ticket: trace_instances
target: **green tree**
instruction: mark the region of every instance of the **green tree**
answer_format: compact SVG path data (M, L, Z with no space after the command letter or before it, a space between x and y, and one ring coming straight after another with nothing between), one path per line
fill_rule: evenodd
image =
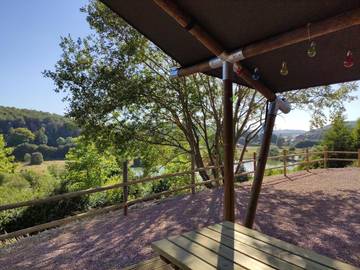
M48 142L48 138L46 134L44 126L43 128L42 126L39 130L34 133L35 137L34 143L35 142L37 144L45 144L45 146Z
M67 144L66 143L66 140L62 137L58 137L60 138L57 138L56 142L58 146L63 145Z
M31 160L30 164L33 165L38 165L42 164L44 160L43 157L42 153L40 152L35 152L31 154Z
M1 136L0 134L0 173L10 173L14 172L15 166L14 162L14 158L11 154L12 152L12 148L6 147L6 144L2 134Z
M16 146L23 143L28 143L32 142L35 138L35 136L29 129L25 128L14 128L16 129L11 129L7 138L7 142L9 146Z
M94 143L88 141L83 137L79 137L76 141L76 147L70 150L66 157L66 163L67 173L64 177L67 179L70 190L78 190L96 186L101 186L112 177L120 174L120 171L116 161L116 157L108 150L101 151L96 147Z
M276 142L277 147L282 148L284 146L285 142L285 138L284 138L279 135Z
M276 146L271 146L269 152L269 156L276 156L280 155L280 152L278 147Z
M26 152L23 158L23 161L27 163L30 163L31 161L31 154L27 153Z
M342 114L337 114L334 118L330 129L325 132L323 142L322 140L322 145L327 147L328 151L352 151L354 150L352 134L351 133L351 129L346 125L344 117ZM340 161L329 161L329 167L342 167L348 164L348 162ZM342 158L351 158L343 154ZM341 158L340 156L337 157Z
M358 119L354 128L353 127L352 135L354 143L355 150L356 149L360 149L360 119Z
M88 137L115 145L118 151L138 150L137 144L173 147L176 154L188 157L193 156L197 167L209 165L221 164L223 159L222 118L222 83L217 79L199 74L176 80L170 78L168 72L171 67L177 64L99 1L92 1L82 10L88 14L87 19L95 34L90 37L75 40L69 36L62 38L60 45L63 52L62 57L57 63L54 71L45 71L44 75L54 81L57 92L65 92L65 98L69 103L69 116L74 118ZM239 162L236 171L240 171L241 165L247 146L260 131L264 122L265 102L264 98L252 89L236 85L234 99L234 112L235 142L243 137L244 147L237 158ZM321 125L325 117L324 110L331 106L335 111L343 108L343 103L353 99L352 93L356 88L356 83L347 83L338 88L330 87L318 87L286 94L293 106L303 109L310 109L314 115L314 124ZM203 180L209 179L209 175L204 171L199 171Z
M295 144L295 147L298 148L310 148L318 144L318 142L309 140L305 140L300 142L299 142Z

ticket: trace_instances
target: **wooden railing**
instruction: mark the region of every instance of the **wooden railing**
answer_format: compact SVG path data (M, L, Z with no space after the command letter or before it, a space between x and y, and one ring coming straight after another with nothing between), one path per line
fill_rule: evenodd
M166 174L138 179L128 180L128 172L127 162L124 162L123 169L123 183L71 192L52 196L45 198L31 200L2 205L0 205L0 211L9 210L24 207L39 205L46 203L60 201L91 194L119 188L123 190L123 202L98 209L94 209L87 212L71 216L61 219L38 225L28 228L0 235L0 241L25 235L66 224L75 220L96 215L123 208L125 217L128 213L128 207L137 203L155 199L164 196L168 196L174 193L189 190L193 195L196 191L196 187L203 186L215 182L217 186L221 185L223 178L221 177L210 179L206 181L202 181L196 182L196 177L195 173L202 171L217 169L219 172L222 166L212 166L201 168L194 168L194 164L192 160L191 170L182 172ZM268 157L268 160L279 160L283 163L279 166L267 167L266 170L282 169L284 175L286 176L288 172L288 168L293 166L304 165L306 170L310 169L311 164L316 163L323 164L323 168L328 168L328 161L349 161L353 162L357 161L357 166L360 167L360 148L357 152L347 151L329 151L325 149L322 151L314 151L310 152L307 148L305 151L290 154L285 149L281 155L273 156ZM140 198L128 200L129 187L135 185L173 177L184 176L190 175L190 183L181 187L153 194ZM251 175L255 172L257 164L257 158L255 152L252 159L243 160L241 164L252 163L253 170L235 174L237 176ZM338 154L357 155L357 158L337 158L332 156ZM302 161L295 160L294 157L303 157ZM312 156L317 156L317 159L311 159Z

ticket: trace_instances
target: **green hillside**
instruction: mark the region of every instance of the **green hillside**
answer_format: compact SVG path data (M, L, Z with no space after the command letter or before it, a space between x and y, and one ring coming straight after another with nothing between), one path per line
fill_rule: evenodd
M301 135L302 136L307 140L316 141L320 141L325 133L331 126L331 125L324 126L326 127L311 130ZM356 121L345 121L346 125L350 128L354 128L356 124Z
M0 132L4 137L8 146L13 147L14 149L13 153L17 160L23 161L25 154L31 154L35 152L41 152L45 160L63 159L68 151L73 145L73 138L79 136L80 130L71 119L55 114L33 110L0 106Z
M4 134L6 135L10 133L11 129L20 128L26 128L33 132L33 133L37 131L41 128L45 128L45 133L48 138L47 144L50 146L57 146L56 140L60 137L64 138L71 137L75 137L80 134L80 130L72 120L60 115L43 112L34 110L22 109L12 107L8 107L0 106L0 133Z

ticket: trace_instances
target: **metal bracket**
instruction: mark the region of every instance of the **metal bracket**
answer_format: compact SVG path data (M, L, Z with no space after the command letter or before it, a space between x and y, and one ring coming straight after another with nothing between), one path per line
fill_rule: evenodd
M278 109L279 110L285 114L288 114L291 110L291 106L289 102L283 97L281 96L277 96L275 100L276 101L271 102L270 107L268 112L271 113L277 113ZM271 107L274 107L272 110Z

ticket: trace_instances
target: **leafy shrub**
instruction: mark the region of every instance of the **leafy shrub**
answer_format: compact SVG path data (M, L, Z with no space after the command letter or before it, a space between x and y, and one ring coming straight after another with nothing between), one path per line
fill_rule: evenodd
M59 179L64 179L66 173L66 169L62 166L56 164L52 164L48 166L47 169L50 174L51 175L56 178Z
M293 146L289 147L289 152L293 152L297 149Z
M309 140L305 140L305 141L298 142L295 146L297 148L309 148L314 146L318 144L318 142Z
M8 188L13 189L11 188L18 189L23 189L30 188L30 185L28 181L20 174L2 174L2 187Z
M152 192L154 193L158 193L169 190L170 188L170 181L167 179L162 179L157 181L156 181L152 183L151 188Z
M19 145L14 148L13 155L14 155L16 160L23 160L24 157L26 153L32 154L33 153L37 151L38 146L34 144L26 143L24 143Z
M265 171L265 176L267 176L278 175L283 174L283 170L281 169L269 169Z
M31 162L31 154L27 153L25 153L23 160L24 162L29 163Z
M44 145L39 145L37 149L37 152L40 152L46 160L50 160L57 159L57 150L59 150L55 147L46 145L42 144Z
M31 165L38 165L42 164L44 160L43 161L43 157L42 153L38 152L35 152L31 154Z
M269 152L269 156L278 156L280 153L279 148L275 146L271 146Z

